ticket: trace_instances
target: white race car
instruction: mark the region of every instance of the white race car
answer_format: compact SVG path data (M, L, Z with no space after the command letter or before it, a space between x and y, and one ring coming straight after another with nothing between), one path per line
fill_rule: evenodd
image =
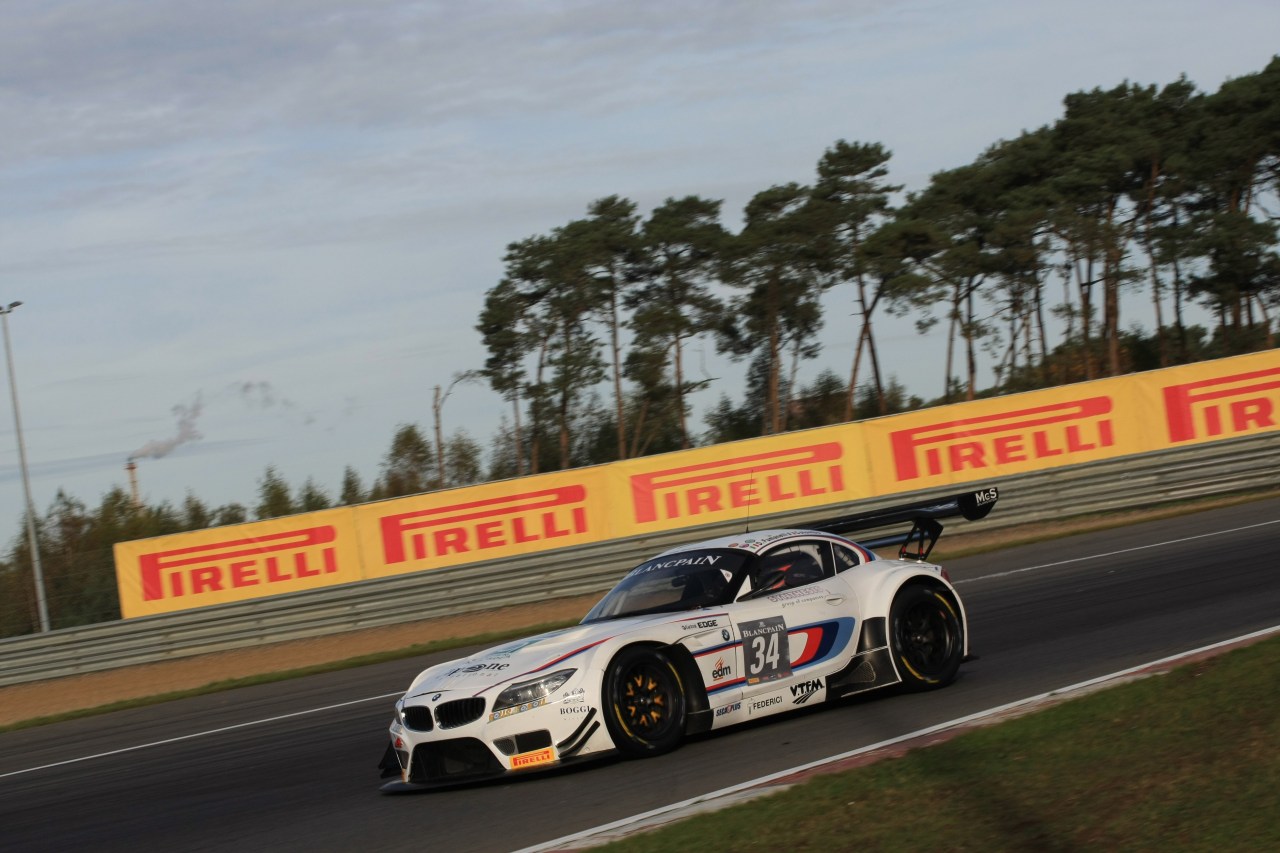
M807 528L741 533L669 550L635 567L575 626L506 644L422 671L395 706L389 745L380 765L388 792L457 783L556 766L616 751L628 756L656 755L675 748L686 736L868 690L899 684L907 690L927 690L951 683L968 652L967 621L960 598L941 567L925 562L943 526L936 519L960 515L972 520L984 517L997 502L997 489L988 488L927 503L900 506L822 521ZM838 534L911 522L911 532L858 544ZM871 549L900 543L899 559L879 559Z

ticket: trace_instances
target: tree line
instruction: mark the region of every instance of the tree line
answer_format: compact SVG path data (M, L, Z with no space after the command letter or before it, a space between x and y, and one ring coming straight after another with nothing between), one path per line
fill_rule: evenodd
M109 492L95 509L61 491L37 524L53 624L61 627L115 618L118 612L111 547L115 542L307 511L767 434L1274 347L1280 283L1277 229L1280 188L1280 60L1205 93L1184 77L1162 86L1130 84L1069 94L1057 121L991 145L969 164L934 174L924 188L907 192L890 180L891 152L879 143L838 140L822 153L810 181L768 187L748 200L737 231L725 226L721 201L691 195L669 199L646 214L617 194L591 202L584 217L508 245L501 280L487 292L476 326L487 352L484 364L435 389L432 438L416 424L399 424L378 475L367 487L349 465L336 496L309 480L295 490L271 467L263 473L255 506L208 507L192 494L180 505L139 506L122 489ZM883 362L875 321L887 315L914 318L918 332L945 334L941 397L927 402L909 394ZM462 429L446 436L439 421L442 402L458 381L484 381L508 407L487 452ZM0 637L29 632L37 625L27 540L16 534L0 573ZM704 414L705 430L693 424L691 399L712 382L690 366L690 353L703 344L747 365L740 395L726 393ZM825 304L856 314L856 338L845 377L825 370L804 382L803 365L819 356ZM1154 326L1148 330L1121 316L1122 294L1149 300ZM1208 310L1209 329L1187 321L1192 305ZM994 380L983 386L979 365L989 365Z
M488 292L478 326L489 354L480 375L510 404L509 446L496 448L506 474L527 473L692 446L689 396L706 382L690 376L686 356L694 340L713 342L719 352L749 362L747 394L756 422L725 400L712 414L706 441L776 433L817 418L828 423L853 418L865 384L872 414L886 414L907 403L882 364L873 320L884 313L915 316L921 334L944 324L943 402L1106 376L1275 345L1272 318L1280 293L1275 204L1280 183L1280 58L1261 71L1226 83L1209 95L1183 77L1165 86L1126 84L1068 95L1058 121L992 145L970 164L934 174L926 187L904 196L889 177L890 152L879 143L838 141L819 158L812 181L771 186L749 199L736 234L721 223L721 202L696 196L670 198L643 218L630 200L611 195L590 204L585 217L507 246L503 279ZM808 387L799 384L802 363L818 356L824 294L838 287L859 318L847 381L822 376ZM1125 328L1120 296L1145 292L1156 322L1152 335ZM1207 306L1215 320L1211 332L1185 322L1188 304ZM980 389L979 366L984 353L995 382Z

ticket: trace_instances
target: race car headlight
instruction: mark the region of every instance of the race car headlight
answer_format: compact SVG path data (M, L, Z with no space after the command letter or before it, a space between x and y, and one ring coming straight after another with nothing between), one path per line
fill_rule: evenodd
M566 669L526 681L515 683L503 690L496 699L493 707L495 711L505 708L537 701L545 698L558 689L575 673L575 669Z

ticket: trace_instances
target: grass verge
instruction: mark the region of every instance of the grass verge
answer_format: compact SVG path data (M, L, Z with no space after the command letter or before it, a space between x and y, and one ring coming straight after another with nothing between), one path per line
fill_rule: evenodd
M966 733L950 741L851 771L820 776L781 792L611 844L606 849L620 853L698 850L769 851L898 850L1011 850L1070 851L1096 849L1184 851L1280 849L1280 715L1275 676L1280 670L1280 637L1077 699L1029 715Z

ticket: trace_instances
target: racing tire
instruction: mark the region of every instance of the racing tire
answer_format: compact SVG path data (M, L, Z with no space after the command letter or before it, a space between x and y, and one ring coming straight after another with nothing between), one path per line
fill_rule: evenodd
M630 647L620 652L610 664L604 676L603 693L603 714L607 728L617 749L626 756L641 757L665 753L679 745L684 736L687 712L687 705L683 683L677 667L667 654L656 648Z
M902 588L895 597L890 610L889 639L891 654L901 677L902 689L914 692L944 687L955 680L964 654L963 631L957 605L938 587L915 584Z

